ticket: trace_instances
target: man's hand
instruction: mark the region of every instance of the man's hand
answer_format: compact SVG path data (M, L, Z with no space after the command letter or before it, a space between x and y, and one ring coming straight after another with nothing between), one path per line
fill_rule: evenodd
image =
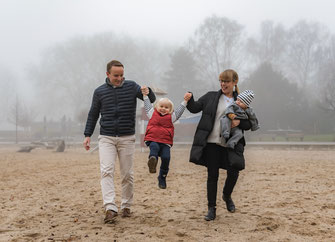
M142 86L141 89L142 95L143 95L147 96L149 93L149 88L146 86Z
M231 128L237 127L240 123L240 120L239 119L236 119L232 120L231 124Z
M184 94L184 100L187 102L191 99L192 95L193 94L188 92Z
M90 137L85 137L85 138L83 142L84 148L87 150L91 149L90 148Z

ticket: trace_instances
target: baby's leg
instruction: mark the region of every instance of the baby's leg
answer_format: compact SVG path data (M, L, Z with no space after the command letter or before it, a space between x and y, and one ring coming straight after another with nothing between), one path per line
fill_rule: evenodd
M239 140L243 137L243 133L241 129L237 127L236 127L232 129L231 130L231 136L227 142L227 147L234 149L235 146Z
M228 141L231 131L231 121L227 116L223 116L220 121L221 125L221 133L222 131L221 136L223 136L227 142L227 139Z

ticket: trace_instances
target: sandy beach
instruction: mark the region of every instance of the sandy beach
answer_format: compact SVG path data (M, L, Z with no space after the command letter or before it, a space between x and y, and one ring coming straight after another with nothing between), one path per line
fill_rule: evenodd
M98 152L90 153L81 148L68 148L63 154L44 149L35 149L28 153L16 153L17 147L0 147L0 195L1 202L0 225L0 241L335 241L335 150L270 150L255 148L246 149L246 169L242 171L233 195L237 210L234 214L228 212L221 198L225 171L221 170L217 206L217 219L210 222L203 220L207 210L206 187L206 169L188 162L189 148L181 148L173 147L170 172L167 178L168 189L164 190L157 188L157 174L149 174L147 166L148 149L142 153L137 149L135 156L135 192L131 218L119 218L115 224L107 225L103 223L104 213L101 194ZM117 164L115 178L117 193L117 203L120 204L120 188L119 165Z

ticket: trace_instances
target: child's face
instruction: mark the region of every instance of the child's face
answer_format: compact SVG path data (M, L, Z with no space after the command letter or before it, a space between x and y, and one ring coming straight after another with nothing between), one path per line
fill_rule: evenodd
M165 115L169 113L170 113L171 109L171 107L170 103L166 102L159 102L156 108L157 108L157 110L161 115Z
M238 97L235 103L240 107L243 109L247 109L248 108L247 105L245 105Z

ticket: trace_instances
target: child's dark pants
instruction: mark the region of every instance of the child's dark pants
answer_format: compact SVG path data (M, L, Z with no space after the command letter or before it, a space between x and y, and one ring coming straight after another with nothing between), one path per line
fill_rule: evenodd
M158 159L158 157L161 157L161 160L160 173L162 173L162 175L167 175L168 171L169 171L170 155L170 149L171 147L165 144L156 142L150 142L149 146L150 150L150 152L149 157L154 156Z

